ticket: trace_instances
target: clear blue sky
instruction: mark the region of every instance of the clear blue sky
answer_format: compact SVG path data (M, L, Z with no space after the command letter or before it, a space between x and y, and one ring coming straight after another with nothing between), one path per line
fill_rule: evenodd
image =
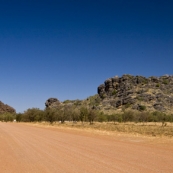
M83 99L88 97L97 93L97 87L104 82L105 79L116 75L120 76L126 74L149 76L160 76L166 74L173 75L173 0L147 0L143 1L139 0L29 0L25 1L21 0L0 0L0 98L1 101L14 107L17 112L22 112L29 108L36 107L41 109L45 108L44 104L47 99L51 97L55 97L62 101L68 99Z

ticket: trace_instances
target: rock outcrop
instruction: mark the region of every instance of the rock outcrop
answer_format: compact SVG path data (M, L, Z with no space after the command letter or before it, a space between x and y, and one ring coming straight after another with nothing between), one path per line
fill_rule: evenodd
M98 88L98 94L91 96L84 100L66 100L62 102L55 98L50 98L45 102L46 108L56 108L60 109L64 107L71 107L80 109L82 107L94 108L102 112L110 114L123 112L124 110L145 111L149 111L151 112L158 111L166 113L171 114L173 113L173 76L165 75L160 77L156 77L152 76L153 77L134 76L126 74L121 77L116 76L108 79L102 84Z
M166 112L172 112L173 106L173 76L165 75L166 76L156 77L153 76L148 78L141 76L124 75L121 77L115 76L115 77L107 79L105 82L98 87L98 93L101 99L102 99L102 103L101 104L107 107L106 109L110 108L118 109L123 107L125 108L129 108L139 110L159 111Z
M45 104L46 108L54 108L58 107L61 103L57 98L49 98L46 102Z
M7 113L7 112L11 113L15 113L16 112L15 109L8 105L3 103L3 102L0 101L0 114Z

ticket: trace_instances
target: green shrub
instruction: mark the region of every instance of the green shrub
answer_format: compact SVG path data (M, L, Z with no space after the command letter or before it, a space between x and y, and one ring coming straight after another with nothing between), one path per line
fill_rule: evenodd
M117 93L116 89L115 91L114 89L112 92L112 95L116 95Z
M23 114L20 113L16 114L16 120L17 122L21 122L22 120L22 115Z
M160 84L159 83L154 86L159 87L160 87Z
M131 105L132 104L128 103L125 105L125 108L129 108Z
M133 121L134 119L134 112L130 111L125 111L122 115L122 121L126 122L129 121Z
M51 123L51 124L55 121L57 120L57 112L55 110L51 109L46 109L44 112L45 116L45 120Z
M142 105L139 105L139 111L143 111L146 110L146 106Z
M28 109L24 112L22 116L20 114L21 118L20 121L29 122L40 121L44 118L43 111L37 108L30 108Z
M136 99L140 101L143 101L143 98L139 96L137 96Z
M103 99L106 98L106 94L105 93L101 95L102 100Z
M88 113L88 119L91 125L92 123L93 125L93 123L97 116L98 112L96 110L92 109L90 109Z
M66 100L62 102L65 104L70 103L70 100Z
M15 114L6 112L7 113L0 114L0 121L1 121L10 122L8 121L12 122L15 118Z
M110 115L110 120L114 122L114 123L117 122L122 122L122 114L114 114Z
M80 113L79 118L83 124L83 121L87 121L88 117L88 111L87 107L81 107L80 109Z
M166 79L164 79L162 83L166 85L170 82Z
M101 113L97 115L97 119L95 119L99 122L107 122L107 115L103 113Z

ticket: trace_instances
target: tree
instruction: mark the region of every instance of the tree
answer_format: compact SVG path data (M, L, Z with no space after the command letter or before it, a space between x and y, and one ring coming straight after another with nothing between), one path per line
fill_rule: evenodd
M83 121L85 120L86 121L88 114L88 109L85 107L81 107L80 110L80 116L79 117L83 125Z
M36 113L35 117L35 121L41 122L42 121L45 119L44 115L44 111L42 110L38 110L40 109L36 110L35 115Z
M148 117L149 113L145 112L141 112L140 114L139 112L139 121L145 123L143 122L148 122Z
M97 111L93 109L90 109L88 113L88 119L91 125L92 124L93 124L94 119L97 117Z
M129 121L133 121L134 117L134 112L130 111L125 111L122 115L122 120L125 122Z
M58 117L58 120L61 121L62 125L64 123L67 117L67 112L63 109L59 109L57 113Z
M28 109L24 112L23 117L22 117L24 121L29 122L27 121L31 122L34 122L35 120L35 118L39 109L37 108L30 108Z
M103 113L104 112L101 112L97 114L97 121L100 122L106 122L107 120L108 115Z
M22 114L21 113L17 113L19 114L16 114L16 120L17 122L21 122L22 118Z
M45 120L49 122L50 122L51 125L54 121L58 120L57 119L57 115L55 110L53 109L46 109L45 112Z
M76 108L74 109L73 110L71 114L71 117L73 122L77 122L79 119L80 115L80 111Z
M5 121L6 122L11 121L12 122L14 120L15 116L15 114L7 112L6 113L0 114L0 121Z

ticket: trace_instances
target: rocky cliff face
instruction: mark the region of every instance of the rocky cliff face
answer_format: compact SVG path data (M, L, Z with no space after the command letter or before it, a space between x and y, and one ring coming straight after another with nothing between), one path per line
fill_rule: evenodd
M100 107L104 107L104 109L112 109L116 110L117 109L128 108L141 111L141 110L156 111L169 112L170 114L173 110L173 76L165 75L166 76L157 77L153 77L153 76L148 78L141 76L124 75L121 77L116 76L108 79L103 84L98 87L98 93L101 99L102 99Z
M3 103L3 102L0 101L0 114L7 113L5 112L14 113L16 112L15 109L8 105Z

